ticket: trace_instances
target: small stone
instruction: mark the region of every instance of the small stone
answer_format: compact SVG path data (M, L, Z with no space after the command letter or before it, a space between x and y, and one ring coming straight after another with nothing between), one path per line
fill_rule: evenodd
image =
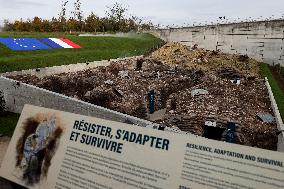
M202 89L196 89L191 91L191 96L193 97L201 95L207 95L210 93L206 90Z
M119 71L118 75L122 78L129 78L129 72L127 71Z
M103 83L110 85L113 85L114 82L112 80L108 80Z
M236 79L234 80L229 80L234 84L240 85L241 81L240 79Z
M153 125L146 125L146 128L153 128Z
M276 120L275 119L270 113L261 112L257 114L257 118L264 122L265 123L272 123Z
M124 95L124 94L121 90L113 88L114 93L118 96L121 97L125 96Z
M207 126L216 127L217 123L214 121L205 121L205 125Z
M202 64L204 62L199 58L198 57L197 62L198 64Z
M91 91L87 91L84 96L84 98L85 98L89 99L91 96Z
M80 100L80 97L76 95L75 95L72 97L78 100Z

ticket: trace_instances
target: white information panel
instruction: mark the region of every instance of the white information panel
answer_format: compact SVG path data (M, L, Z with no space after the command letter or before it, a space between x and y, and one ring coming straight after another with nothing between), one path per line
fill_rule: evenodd
M134 126L122 123L37 107L26 104L23 110L4 159L0 171L0 176L26 187L34 189L118 189L134 188L141 189L189 189L199 188L203 189L210 188L227 189L231 188L254 189L277 189L284 188L284 169L283 165L284 157L283 153L259 149L206 139L199 137L183 135L173 133Z

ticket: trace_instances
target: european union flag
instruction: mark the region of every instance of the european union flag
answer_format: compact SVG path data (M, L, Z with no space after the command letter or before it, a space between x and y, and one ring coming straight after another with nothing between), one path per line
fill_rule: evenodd
M49 47L38 40L34 38L0 38L0 43L4 44L5 45L12 50L37 50L46 49L50 49L50 47Z

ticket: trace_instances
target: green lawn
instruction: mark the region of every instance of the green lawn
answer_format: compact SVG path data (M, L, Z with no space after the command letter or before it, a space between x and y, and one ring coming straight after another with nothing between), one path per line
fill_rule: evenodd
M261 66L261 73L263 77L267 77L269 81L271 87L276 101L282 118L283 121L284 119L284 95L282 91L278 85L277 81L276 80L273 76L269 68L269 65L262 63Z
M62 65L80 63L91 61L133 56L145 54L147 52L152 48L158 45L163 41L149 34L134 34L128 37L79 37L73 34L74 35L59 33L11 33L13 32L6 33L0 33L0 37L33 37L38 38L43 37L48 37L65 38L69 39L83 47L82 49L54 49L48 50L26 51L12 51L0 43L0 73L14 71L16 71L34 68L47 67L58 65Z
M19 114L9 113L5 113L5 115L0 115L0 134L4 134L6 136L12 136L13 133L19 118Z
M0 32L0 37L26 37L43 38L48 37L67 38L83 47L82 49L56 49L32 51L12 51L0 43L0 73L14 71L36 68L70 64L81 63L89 61L101 60L140 55L147 53L153 48L161 44L163 41L149 34L134 34L127 37L78 37L77 34L51 33L27 33L23 32L19 33L11 32ZM18 114L8 113L4 115L0 115L0 134L3 134L7 136L11 136L17 123L19 116Z

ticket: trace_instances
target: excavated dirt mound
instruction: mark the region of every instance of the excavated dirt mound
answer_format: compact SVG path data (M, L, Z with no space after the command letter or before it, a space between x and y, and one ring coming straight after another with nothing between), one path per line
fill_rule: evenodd
M136 60L129 60L111 63L111 65L107 67L99 67L95 69L87 70L80 72L56 75L40 79L34 76L25 75L21 76L9 77L11 78L62 94L89 102L93 104L101 106L127 114L146 119L149 102L148 95L149 90L154 89L156 94L155 97L156 99L155 110L166 108L166 102L169 95L185 88L191 87L195 85L203 75L203 73L176 67L171 67L153 59L144 59L142 62L143 66L137 68L137 64Z
M190 88L186 89L179 93L175 93L170 96L167 102L167 111L166 115L171 119L164 120L164 124L169 126L173 125L177 126L183 130L203 136L205 131L203 127L205 121L212 120L219 121L224 120L236 122L239 128L237 133L239 138L237 143L268 149L275 149L277 141L277 131L275 123L265 123L257 119L256 115L260 112L266 112L273 114L268 93L263 80L250 80L242 81L240 85L235 84L230 81L212 77L204 77L201 83ZM195 89L204 89L208 91L208 95L192 96L191 92ZM181 116L180 122L180 126L174 122L173 123L171 117ZM198 122L194 121L196 116L198 116ZM208 117L215 117L215 119L208 119ZM187 125L194 126L193 128L187 127ZM219 127L225 128L225 124Z
M152 57L156 59L161 61L166 64L174 65L178 64L193 69L201 70L207 73L213 73L217 74L228 69L237 73L241 77L247 77L245 78L254 77L260 77L259 72L260 74L259 64L256 60L252 59L245 55L234 55L223 53L219 51L214 51L206 50L201 48L197 48L197 46L190 48L177 42L166 43L163 47L152 53Z

